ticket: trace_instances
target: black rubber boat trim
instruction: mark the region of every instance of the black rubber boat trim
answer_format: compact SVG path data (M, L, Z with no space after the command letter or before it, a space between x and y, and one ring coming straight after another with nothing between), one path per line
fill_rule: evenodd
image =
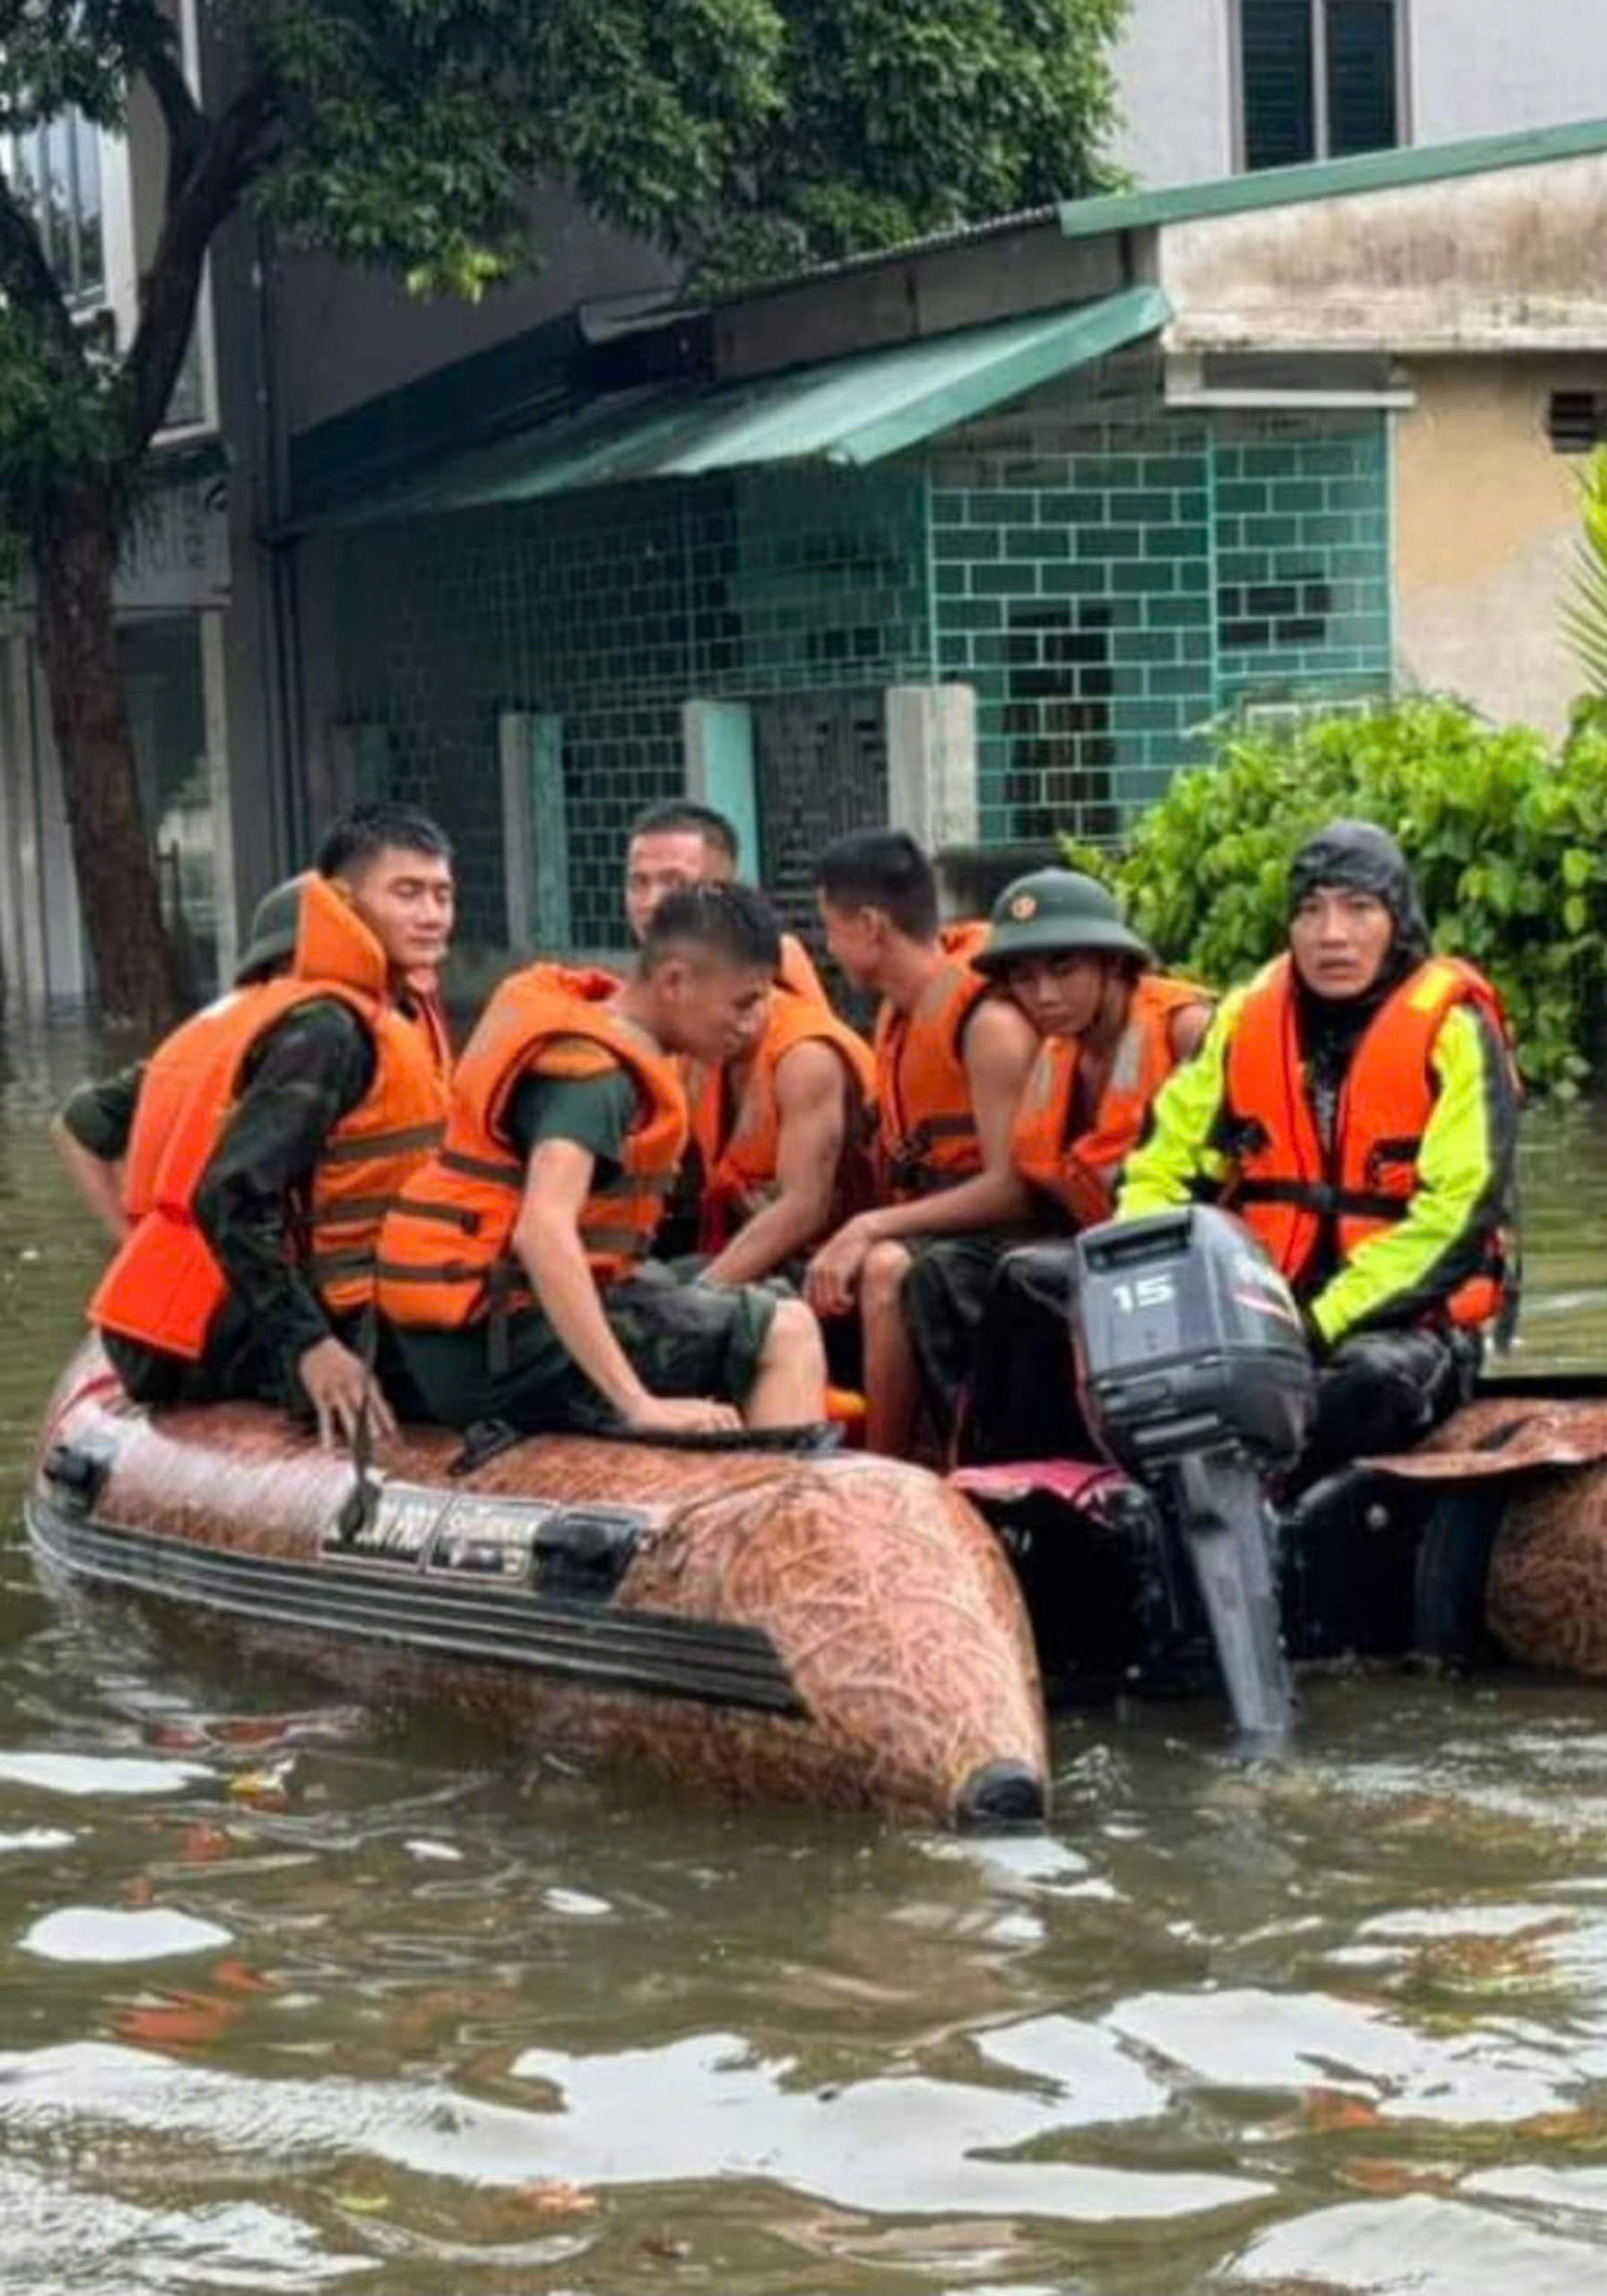
M473 1587L434 1578L424 1584L389 1579L372 1564L350 1566L325 1560L306 1565L197 1547L169 1536L74 1519L31 1493L25 1509L30 1535L43 1556L78 1579L209 1609L260 1626L400 1648L427 1659L538 1674L601 1691L630 1692L804 1718L807 1712L769 1636L760 1629L605 1607L596 1602L517 1591L488 1599Z

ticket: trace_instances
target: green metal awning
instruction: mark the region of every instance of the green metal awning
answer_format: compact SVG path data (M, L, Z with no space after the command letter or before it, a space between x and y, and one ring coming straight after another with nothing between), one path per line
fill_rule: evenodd
M1090 304L1017 318L795 369L744 384L698 387L679 384L636 389L573 406L491 446L455 456L388 495L369 495L304 521L308 528L352 525L439 511L481 508L641 480L688 478L756 465L819 462L855 468L878 463L1160 330L1171 310L1158 287L1131 287Z

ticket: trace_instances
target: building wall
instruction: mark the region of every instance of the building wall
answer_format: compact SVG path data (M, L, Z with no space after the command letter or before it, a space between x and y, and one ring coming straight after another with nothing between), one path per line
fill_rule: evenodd
M1114 57L1123 118L1109 154L1143 188L1223 177L1234 171L1229 12L1234 0L1131 0Z
M1405 12L1406 64L1403 142L1431 144L1511 130L1547 126L1607 114L1607 11L1563 0L1397 0ZM1237 0L1132 0L1116 58L1125 124L1112 144L1112 156L1146 187L1223 177L1235 170L1236 102L1233 30Z
M1382 689L1391 664L1384 419L1376 413L1090 420L1089 410L1044 406L955 435L929 463L912 457L880 474L760 474L376 526L333 543L318 586L335 608L328 714L378 746L387 787L441 813L461 854L465 943L500 945L508 939L499 725L507 711L560 718L573 944L617 945L622 843L632 813L685 786L682 706L693 698L751 702L756 729L786 700L820 705L783 729L793 771L821 740L821 774L848 770L815 726L843 718L824 699L855 702L862 728L887 686L955 678L977 691L980 834L990 842L1064 831L1107 838L1199 752L1197 727L1238 699L1306 700ZM760 753L760 818L772 762Z
M508 937L498 736L501 713L515 710L560 718L572 937L583 948L617 945L624 832L638 809L683 788L682 705L692 697L756 699L883 687L927 674L922 495L918 472L879 479L753 477L633 490L366 530L336 545L332 585L336 611L333 713L342 722L385 728L389 789L438 811L460 853L465 941L499 944Z
M1607 114L1607 12L1566 0L1531 0L1516 6L1507 0L1408 0L1409 100L1413 142L1432 143L1514 129L1552 126Z
M287 254L275 263L274 324L283 419L292 431L307 428L455 361L469 357L586 302L604 311L612 301L672 286L680 270L656 248L607 230L567 199L549 193L539 203L533 221L543 258L538 271L490 290L476 305L449 296L421 302L389 275L340 265L318 254Z
M1580 360L1446 360L1412 361L1408 370L1418 404L1397 418L1394 459L1399 669L1404 683L1466 696L1491 718L1516 718L1559 733L1581 681L1559 632L1558 613L1566 593L1577 526L1575 489L1578 463L1553 451L1546 429L1548 396L1553 389L1599 389L1601 364Z
M1038 838L1058 830L1097 839L1113 835L1125 815L1160 796L1175 771L1200 756L1199 729L1217 712L1243 700L1311 700L1383 689L1390 665L1386 440L1379 414L1278 414L1075 422L1068 413L1056 422L1040 415L1026 435L980 426L934 458L933 501L939 671L977 688L980 829L985 840Z

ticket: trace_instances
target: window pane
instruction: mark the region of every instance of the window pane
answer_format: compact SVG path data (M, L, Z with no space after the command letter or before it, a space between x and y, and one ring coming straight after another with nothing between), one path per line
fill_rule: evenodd
M74 115L77 197L79 229L79 287L84 291L99 290L104 283L104 258L102 240L99 131L80 115Z
M18 138L14 147L16 158L16 186L19 201L35 219L48 259L51 250L48 207L45 194L46 159L44 130L36 128Z
M1307 161L1315 157L1315 139L1311 0L1240 0L1245 163L1249 170Z
M1333 156L1392 146L1398 141L1394 0L1327 0L1327 37L1330 144Z
M71 294L76 288L75 237L73 226L72 153L73 129L70 118L64 114L50 122L46 131L47 173L46 195L49 222L51 264L63 287Z
M199 423L204 419L204 401L199 325L192 334L163 418L163 428L174 428Z

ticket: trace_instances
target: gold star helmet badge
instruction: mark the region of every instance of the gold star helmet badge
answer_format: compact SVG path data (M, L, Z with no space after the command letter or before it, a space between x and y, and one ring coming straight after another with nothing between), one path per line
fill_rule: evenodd
M1009 914L1014 921L1025 921L1037 914L1038 905L1036 897L1029 893L1021 893L1011 901Z

